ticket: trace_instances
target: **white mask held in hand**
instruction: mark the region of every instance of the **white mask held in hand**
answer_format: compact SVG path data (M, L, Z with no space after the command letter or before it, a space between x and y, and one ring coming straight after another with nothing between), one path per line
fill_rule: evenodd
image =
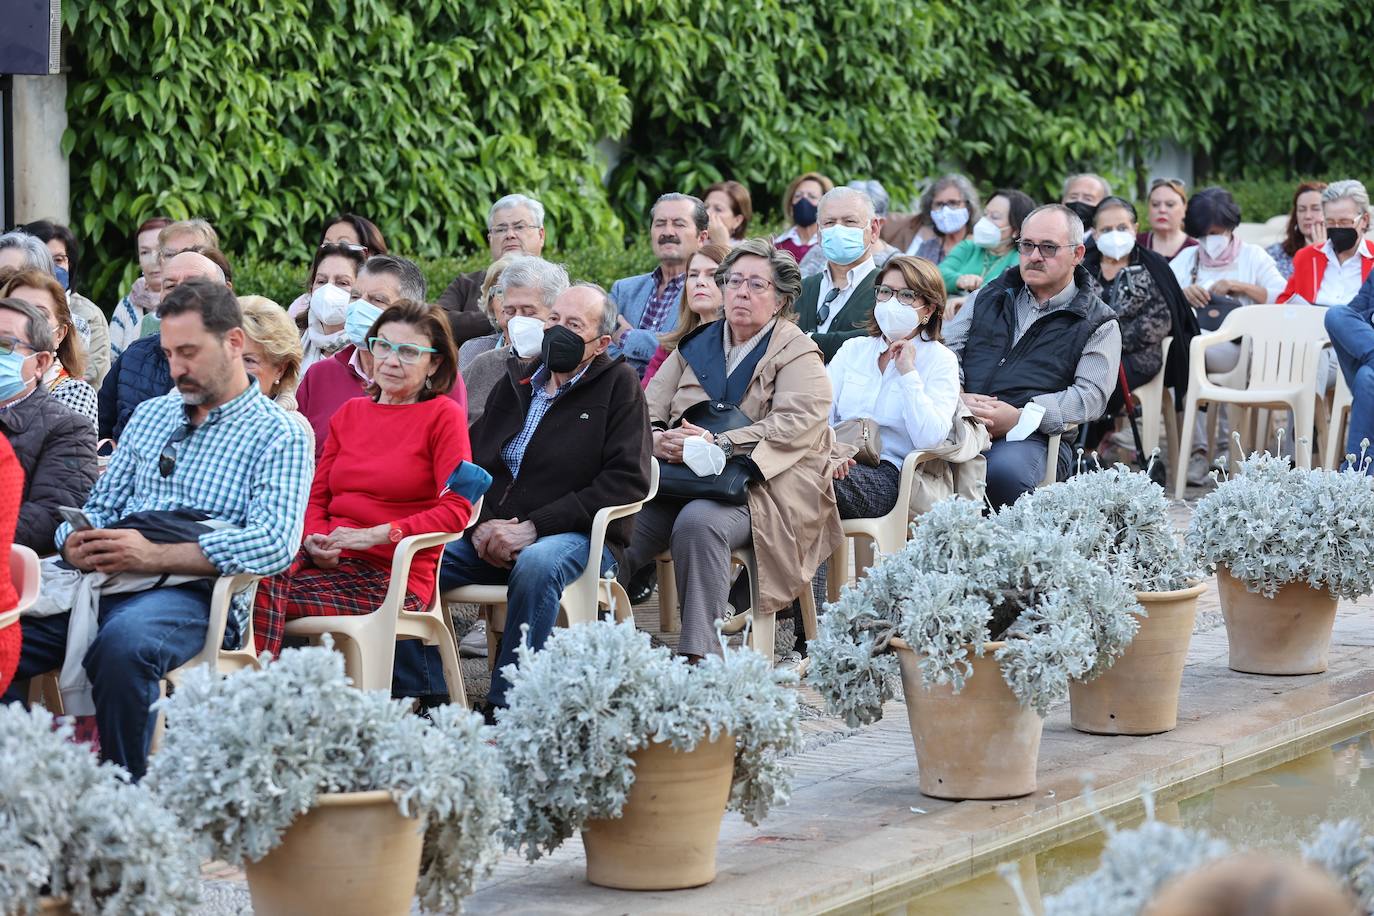
M995 247L1002 242L1002 229L986 217L982 217L974 225L972 232L972 240L976 246L986 249Z
M1210 258L1215 259L1221 256L1230 243L1230 239L1225 234L1211 234L1203 238L1201 243L1204 249Z
M921 324L920 316L916 309L902 305L894 299L876 303L873 315L886 339L890 342L905 339Z
M311 318L320 325L330 327L344 324L347 306L350 300L350 292L332 284L326 284L312 291L310 299L309 310Z
M963 228L967 223L970 215L967 207L938 207L931 212L932 221L939 232L947 234L955 232Z
M1115 230L1097 236L1097 245L1100 251L1109 258L1118 259L1123 258L1132 251L1136 243L1135 236L1126 231Z
M723 471L726 461L723 449L701 436L694 436L686 439L683 445L683 462L697 475L702 477L717 475Z
M518 356L525 359L540 355L544 333L544 322L538 319L526 316L515 316L509 319L507 326L507 334Z

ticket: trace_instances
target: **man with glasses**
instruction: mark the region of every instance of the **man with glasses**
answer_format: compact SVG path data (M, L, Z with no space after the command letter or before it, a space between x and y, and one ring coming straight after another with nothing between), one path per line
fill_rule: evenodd
M544 224L545 210L541 202L522 194L509 194L497 200L490 209L487 224L491 261L511 255L541 256L546 240ZM457 277L439 297L438 304L448 314L456 346L460 346L468 340L491 333L492 328L481 302L481 288L486 272L486 267Z
M658 266L649 273L619 279L611 286L610 297L620 312L612 337L611 356L624 356L641 377L658 347L659 337L675 329L687 267L695 253L707 239L709 215L703 200L679 193L668 193L659 197L651 209L650 242Z
M826 193L821 199L819 210L820 246L827 262L826 269L805 279L797 304L798 326L809 334L822 351L825 361L829 362L845 341L865 334L864 326L870 319L875 304L873 290L878 270L873 256L881 225L870 196L862 190L850 187L838 187Z
M68 564L87 573L193 577L185 583L100 597L98 630L84 655L83 666L91 682L103 758L126 767L137 780L144 773L154 719L149 707L158 699L161 678L199 653L205 641L211 590L216 577L244 573L265 576L285 571L299 547L313 466L305 431L273 402L246 373L242 360L245 338L237 299L223 284L195 278L179 285L158 305L162 346L177 390L141 404L83 510L92 527L80 530L65 522L56 530L56 543ZM61 666L67 647L69 613L26 620L19 676L26 678ZM225 643L238 646L245 631L247 601L235 601ZM189 526L209 528L192 539L155 543L148 536Z
M478 522L467 537L447 546L439 572L444 591L468 584L506 584L508 613L484 715L493 722L494 709L506 706L504 667L516 663L516 649L524 638L534 650L543 646L557 619L561 591L584 571L588 560L592 522L600 508L643 500L649 489L652 448L648 412L638 377L623 359L607 355L618 313L604 291L592 284L578 283L559 294L547 319L540 356L528 360L512 354L508 359L506 379L494 389L481 419L470 429L473 461L493 476ZM608 576L629 541L634 519L626 518L610 524L601 557L601 571Z
M1057 203L1035 208L1023 222L1018 242L1019 264L985 286L945 330L945 343L960 359L965 405L985 423L994 441L987 455L987 498L995 506L1007 505L1034 488L1045 476L1049 436L1100 418L1117 381L1121 349L1120 329L1112 310L1095 293L1091 277L1081 265L1085 251L1083 223L1071 209ZM1066 476L1072 450L1067 434L1060 442L1058 477ZM1008 438L1027 410L1040 419Z

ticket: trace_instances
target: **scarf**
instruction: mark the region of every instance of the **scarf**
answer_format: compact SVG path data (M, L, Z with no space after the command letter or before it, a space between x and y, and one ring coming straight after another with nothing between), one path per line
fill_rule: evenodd
M1206 246L1199 242L1198 249L1198 264L1202 267L1212 269L1226 267L1235 262L1241 250L1242 243L1240 239L1233 234L1230 243L1222 252L1220 256L1214 259L1207 253Z
M305 361L310 363L332 355L350 342L343 328L333 333L326 333L315 321L311 320L302 336Z
M160 294L150 291L145 278L140 276L134 282L128 294L129 303L137 312L140 320L143 315L154 311L160 300Z

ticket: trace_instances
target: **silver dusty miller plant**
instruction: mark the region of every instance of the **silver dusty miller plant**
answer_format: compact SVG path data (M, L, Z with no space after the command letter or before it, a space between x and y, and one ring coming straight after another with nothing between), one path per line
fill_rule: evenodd
M40 896L66 897L77 916L151 916L191 913L199 901L199 861L188 833L144 787L130 783L127 771L110 764L101 764L86 747L74 743L71 723L56 724L47 711L14 705L0 706L0 855L0 914L38 913Z
M551 852L589 820L619 817L635 778L631 753L652 743L666 742L685 752L729 733L737 743L729 806L755 825L788 797L790 775L777 757L797 749L800 735L796 694L784 686L790 678L773 670L767 659L752 651L728 651L691 666L664 647L652 647L648 636L627 623L600 623L556 630L540 652L520 648L518 666L507 666L509 707L498 717L497 738L515 811L505 835L510 848L522 848L531 861Z
M1296 581L1350 600L1374 593L1374 479L1361 472L1290 468L1287 460L1262 453L1242 460L1239 473L1225 480L1197 504L1185 540L1209 572L1222 565L1249 589L1272 598L1282 586Z
M882 703L893 696L890 685L897 661L889 652L892 636L899 636L919 654L923 679L960 690L971 670L971 657L983 654L985 641L1006 641L995 653L1005 680L1020 701L1043 715L1067 693L1070 680L1093 678L1124 652L1139 627L1134 615L1144 612L1119 574L1081 555L1072 540L1046 527L1026 527L1010 516L983 517L979 503L948 498L915 521L911 538L902 550L881 559L857 585L845 587L838 602L828 606L812 649L811 683L826 699L830 711L843 716L851 727L882 718Z
M418 893L422 907L431 912L456 912L478 878L488 873L500 854L499 831L510 811L500 761L477 715L454 707L434 708L429 722L412 714L409 705L380 692L352 689L340 654L319 647L288 650L260 671L247 670L222 678L206 669L194 670L164 705L168 726L162 750L152 758L146 783L199 839L204 852L236 865L259 860L279 844L283 833L297 817L311 809L321 793L389 790L402 814L420 819L425 827Z
M1028 529L1053 527L1074 541L1081 553L1105 567L1119 572L1128 587L1137 592L1173 591L1188 587L1203 574L1183 544L1169 516L1169 501L1162 488L1143 473L1121 466L1075 475L1066 481L1031 491L1002 512L1003 517Z
M1328 822L1320 825L1314 835L1302 848L1303 857L1309 862L1325 869L1336 877L1357 902L1363 914L1374 913L1374 838L1366 834L1355 819L1344 819L1338 822Z

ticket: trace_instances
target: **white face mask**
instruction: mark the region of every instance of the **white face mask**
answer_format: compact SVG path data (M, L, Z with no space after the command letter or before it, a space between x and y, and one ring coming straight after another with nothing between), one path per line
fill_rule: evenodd
M976 246L987 249L995 247L1002 242L1002 229L985 216L975 223L972 232L972 240Z
M693 436L686 439L683 444L683 462L698 476L712 476L721 473L724 469L726 461L723 449L700 436Z
M1203 238L1201 243L1208 256L1214 259L1218 258L1230 244L1230 238L1224 234L1211 234Z
M939 207L932 211L931 216L936 228L942 233L951 233L960 230L967 224L969 217L969 210L965 207Z
M894 299L876 303L873 311L873 315L886 339L890 342L904 339L923 323L916 309L902 305Z
M1115 230L1097 236L1097 245L1099 249L1105 256L1115 259L1123 258L1132 251L1136 243L1135 236L1127 231Z
M544 334L544 322L535 318L517 315L508 320L507 335L519 357L527 359L540 354Z
M347 307L350 300L350 292L332 284L325 284L311 292L309 310L312 320L323 326L330 327L344 324Z

